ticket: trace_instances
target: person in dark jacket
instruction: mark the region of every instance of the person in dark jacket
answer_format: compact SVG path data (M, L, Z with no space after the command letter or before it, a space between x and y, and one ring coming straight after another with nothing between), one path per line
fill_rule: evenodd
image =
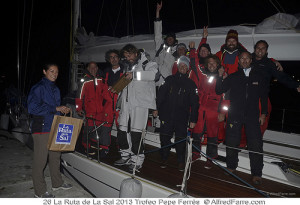
M238 167L238 151L237 149L240 143L242 126L244 126L247 138L247 144L249 152L251 172L253 177L252 179L255 184L261 184L261 180L263 165L263 154L256 154L259 153L263 153L263 143L260 129L260 125L264 123L267 113L268 86L259 69L255 67L251 66L252 58L251 54L248 52L242 52L239 56L239 66L238 71L228 76L227 78L223 79L224 69L222 68L219 69L219 77L216 84L216 93L220 94L224 93L230 89L230 97L229 95L230 104L227 123L226 134L226 160L227 168L232 172ZM260 100L262 109L261 111L262 115L260 117L259 106L259 102Z
M199 102L198 97L197 88L194 82L190 79L188 77L187 71L189 67L189 59L185 56L181 56L178 61L178 72L174 75L170 76L165 79L165 83L160 87L157 98L157 104L158 112L161 121L160 136L161 147L171 144L171 139L173 136L174 131L175 133L175 142L180 140L186 138L187 134L188 122L190 127L190 128L194 128L198 118L198 114ZM176 144L176 148L177 158L179 166L179 170L183 171L184 167L185 157L185 142ZM162 160L161 168L165 168L168 157L171 147L166 148L161 150L161 154ZM157 115L154 111L154 116Z
M55 84L55 82L58 76L58 65L51 63L45 65L43 68L43 72L45 76L43 79L32 87L28 96L28 111L32 117L31 129L34 142L34 150L32 174L33 183L35 195L36 198L52 198L55 196L47 192L47 188L44 176L44 169L47 163L48 155L49 157L49 163L50 173L53 190L64 189L68 189L72 188L72 184L67 184L63 182L60 171L60 152L50 151L47 148L48 139L54 115L60 115L60 113L66 114L71 111L68 107L59 105L61 102L60 91Z

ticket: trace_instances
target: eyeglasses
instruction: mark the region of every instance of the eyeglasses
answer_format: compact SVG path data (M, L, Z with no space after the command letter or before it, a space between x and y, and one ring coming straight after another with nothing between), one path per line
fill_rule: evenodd
M120 57L116 55L114 56L109 56L110 59L118 59Z

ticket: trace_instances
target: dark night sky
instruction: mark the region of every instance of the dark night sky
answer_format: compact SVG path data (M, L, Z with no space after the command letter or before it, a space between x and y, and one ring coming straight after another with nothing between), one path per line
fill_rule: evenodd
M21 84L26 95L30 87L42 77L42 72L41 65L48 61L55 61L60 67L60 74L57 82L64 96L67 92L70 49L70 30L71 0L53 0L49 1L41 0L11 0L5 8L10 12L10 16L2 17L4 24L2 31L5 34L3 46L5 51L4 62L1 67L1 76L6 76L5 85L2 77L1 84L2 88L11 83L17 84L17 36L19 27L21 53L20 64L22 79L25 83L25 87ZM84 0L82 3L82 26L84 26L87 32L97 32L97 27L103 4L101 19L98 29L98 35L119 36L138 34L153 33L153 21L155 16L156 0L124 0L120 11L121 0L105 0L104 5L102 0ZM210 27L227 26L245 23L254 24L261 22L265 18L278 12L271 4L269 0L208 0ZM164 0L161 15L163 22L163 34L171 31L175 32L194 29L193 17L191 0L183 0L179 1L171 0ZM196 26L198 29L208 24L206 0L193 0L193 5L195 13ZM300 13L300 9L296 5L297 0L277 0L287 13L293 14ZM31 11L32 13L31 28L29 31ZM119 11L120 13L118 22L116 24ZM132 16L134 25L132 28ZM29 47L26 46L29 40ZM30 31L30 39L28 35Z

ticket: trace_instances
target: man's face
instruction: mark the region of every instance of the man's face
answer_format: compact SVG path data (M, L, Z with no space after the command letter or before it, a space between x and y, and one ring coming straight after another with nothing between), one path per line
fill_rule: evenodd
M137 55L137 53L134 53L124 52L124 56L126 59L126 60L132 64L136 61Z
M237 47L237 42L234 38L230 38L226 41L226 45L229 50L230 51L234 51Z
M265 43L261 42L262 43L258 43L256 46L255 51L255 57L257 60L261 60L267 53L267 47Z
M116 67L116 69L119 65L119 60L120 60L118 55L115 53L111 53L109 56L109 61L113 68Z
M239 60L239 66L240 64L241 68L245 69L243 68L249 68L252 61L251 56L249 53L243 52L240 57Z
M209 58L208 61L208 65L207 63L208 70L212 73L213 73L217 70L218 66L217 62L212 58Z
M186 53L186 49L183 47L179 47L177 50L178 55L180 56L184 56Z
M166 42L167 46L172 46L174 44L175 40L173 37L167 37Z
M90 64L87 69L90 73L92 76L96 77L96 76L98 70L98 68L97 64L94 63L90 63Z
M204 58L208 56L210 54L209 50L205 47L201 47L200 52L199 50L200 56L200 57Z
M182 74L186 74L188 70L188 68L186 64L184 63L179 63L178 67L178 71Z

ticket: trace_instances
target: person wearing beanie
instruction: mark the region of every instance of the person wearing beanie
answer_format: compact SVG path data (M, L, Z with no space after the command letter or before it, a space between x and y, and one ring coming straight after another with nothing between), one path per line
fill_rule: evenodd
M161 148L171 144L171 139L173 136L174 131L175 133L175 142L187 137L187 130L188 126L193 129L197 121L199 104L197 90L195 83L189 78L187 73L189 66L189 59L185 56L181 56L178 61L178 72L174 75L169 76L165 79L165 83L162 85L158 91L157 98L157 109L159 110L152 114L155 116L159 114L161 122L160 132L160 136ZM178 168L180 171L184 171L185 155L185 142L176 144L176 151L178 164ZM162 159L161 168L166 168L167 162L171 147L167 147L162 149L160 154Z
M186 45L183 43L179 43L176 48L176 54L177 58L180 58L182 56L186 56L188 51ZM172 69L172 75L176 74L178 70L178 60L174 62Z
M216 54L219 58L221 61L222 65L224 68L226 73L229 74L236 72L238 67L238 55L242 52L247 51L245 47L238 41L238 33L236 30L230 29L232 30L229 30L226 36L225 43L226 44L222 45L220 51L219 50Z
M156 81L156 86L159 87L163 83L165 78L172 74L172 68L174 63L176 59L176 54L177 42L175 33L168 33L165 38L163 38L162 31L162 21L160 18L160 11L162 8L162 2L158 3L157 2L156 13L156 18L154 22L155 48L156 52L155 56L155 60L159 67L159 77Z

